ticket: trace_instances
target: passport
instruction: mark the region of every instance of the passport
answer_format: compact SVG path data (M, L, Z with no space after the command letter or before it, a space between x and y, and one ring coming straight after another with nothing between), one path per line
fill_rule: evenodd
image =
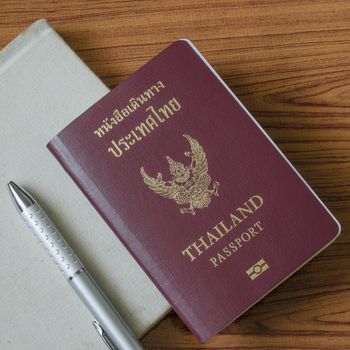
M49 142L48 147L84 194L151 279L191 331L203 342L216 334L302 266L333 241L341 231L339 223L256 121L189 40L179 40L172 44L78 117Z

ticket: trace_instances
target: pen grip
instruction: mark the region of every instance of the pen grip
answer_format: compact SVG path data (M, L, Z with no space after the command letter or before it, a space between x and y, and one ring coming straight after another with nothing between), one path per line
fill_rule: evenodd
M47 252L56 265L67 279L72 277L80 270L84 267L81 262L46 214L36 203L26 208L22 213L22 217L32 231L34 235Z

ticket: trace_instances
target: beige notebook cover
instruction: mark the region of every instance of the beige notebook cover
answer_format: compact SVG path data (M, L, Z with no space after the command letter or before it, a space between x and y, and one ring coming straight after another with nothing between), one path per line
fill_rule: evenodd
M171 308L141 269L110 230L84 196L45 147L46 143L71 121L108 92L107 88L79 58L45 20L38 20L0 52L0 101L1 121L0 142L1 146L0 167L1 223L0 238L1 245L0 264L0 308L2 319L0 343L0 349L23 349L27 350L54 349L76 350L95 349L104 349L104 345L93 329L91 316L19 217L7 192L7 183L12 180L30 190L40 201L68 241L111 300L139 337L166 314Z

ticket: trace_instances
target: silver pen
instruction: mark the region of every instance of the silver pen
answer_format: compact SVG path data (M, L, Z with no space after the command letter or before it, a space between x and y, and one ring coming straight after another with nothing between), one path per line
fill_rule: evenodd
M64 239L43 210L33 198L30 194L11 181L8 185L13 201L21 216L28 225L35 236L43 246L57 266L94 317L93 325L110 350L142 350L143 348L131 330L98 286L79 259Z

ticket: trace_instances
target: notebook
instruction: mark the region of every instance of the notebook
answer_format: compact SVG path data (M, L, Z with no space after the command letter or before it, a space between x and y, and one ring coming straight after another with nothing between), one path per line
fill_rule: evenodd
M7 183L12 180L23 186L35 195L99 284L138 336L142 335L163 317L170 309L169 305L138 265L47 150L46 143L61 129L108 92L109 90L72 50L45 20L38 20L0 52L0 103L1 119L0 194L1 227L0 234L1 249L0 260L0 306L2 318L0 349L57 349L74 350L105 347L93 328L91 316L54 265L23 223L15 209L7 192Z

